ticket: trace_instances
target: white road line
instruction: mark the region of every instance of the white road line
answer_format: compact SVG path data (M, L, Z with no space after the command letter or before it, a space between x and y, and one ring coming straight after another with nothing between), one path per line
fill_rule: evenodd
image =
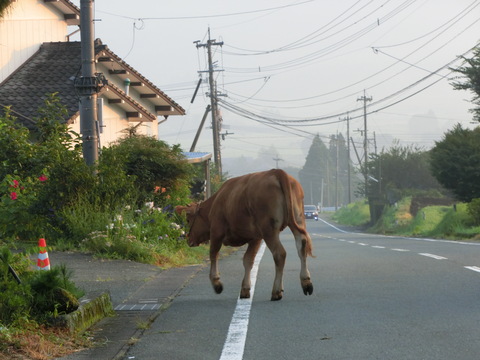
M351 244L356 244L356 241L346 241Z
M368 244L364 243L358 243L358 245L363 246L368 246Z
M425 238L405 237L397 235L392 235L372 234L368 234L355 232L342 230L330 223L320 218L319 217L319 221L320 221L340 232L345 233L359 235L372 237L393 238L405 239L419 241L421 241L447 243L458 245L480 246L480 242L466 242L454 240L434 239Z
M480 267L474 266L465 266L465 268L476 272L480 272Z
M332 224L320 218L319 219L319 220L331 227L340 232L345 233L350 233L352 232L345 231L341 229L340 229Z
M434 259L441 260L447 259L448 258L437 255L426 253L419 253L419 255L420 255L432 258Z
M398 248L393 248L390 250L394 251L401 252L409 252L410 250Z
M248 328L249 317L255 288L259 264L263 256L265 249L265 243L262 244L256 256L254 264L251 273L251 282L250 299L238 299L237 304L228 331L226 340L224 344L220 360L241 360L243 356Z
M383 246L371 246L372 248L381 249L385 249L385 247Z

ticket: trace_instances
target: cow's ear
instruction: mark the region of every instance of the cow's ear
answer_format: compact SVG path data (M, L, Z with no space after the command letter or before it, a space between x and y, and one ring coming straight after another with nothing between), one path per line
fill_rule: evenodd
M175 207L175 212L179 215L181 215L184 211L185 213L188 207L179 205Z

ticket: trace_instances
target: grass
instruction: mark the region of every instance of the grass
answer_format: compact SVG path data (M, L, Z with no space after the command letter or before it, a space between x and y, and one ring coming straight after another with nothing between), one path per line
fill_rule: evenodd
M363 226L369 223L370 219L370 216L368 204L365 200L349 204L345 207L343 207L334 213L332 218L336 221L341 224L352 226Z
M30 321L25 321L21 328L7 331L0 331L0 357L7 359L21 359L46 360L65 356L79 350L93 346L88 334L77 335L66 332L62 329L53 328L40 325Z
M396 204L385 209L381 219L374 225L366 230L375 233L408 236L424 237L457 240L480 240L480 226L474 224L472 218L468 213L467 208L467 204L461 203L457 203L456 208L449 206L428 206L423 208L413 217L409 210L411 201L411 197L406 197ZM368 204L364 201L360 201L338 210L332 218L339 223L344 225L355 226L367 226L370 220L368 213Z

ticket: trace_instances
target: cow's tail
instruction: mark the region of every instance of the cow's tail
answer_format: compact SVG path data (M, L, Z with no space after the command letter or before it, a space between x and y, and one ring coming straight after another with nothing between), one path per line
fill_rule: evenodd
M285 196L286 204L286 214L287 222L288 226L299 232L304 235L305 241L305 249L307 255L313 257L313 248L311 239L305 227L300 226L296 221L294 207L295 207L294 200L292 194L292 190L288 174L282 170L274 169L276 171L276 175Z

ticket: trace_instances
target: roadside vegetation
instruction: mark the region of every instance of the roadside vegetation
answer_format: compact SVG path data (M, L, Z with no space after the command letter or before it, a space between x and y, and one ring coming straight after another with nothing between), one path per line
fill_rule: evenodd
M371 156L365 167L369 179L359 191L366 199L342 208L333 215L333 219L341 224L352 226L363 226L367 231L385 234L392 234L460 240L480 241L480 127L470 130L457 124L438 141L432 149L427 151L414 147L403 147L396 144L389 149ZM468 90L472 95L472 106L473 120L480 123L480 47L475 47L472 58L463 58L464 66L453 70L458 76L452 85L455 90Z
M423 208L414 216L411 214L410 209L412 198L407 196L397 203L385 209L379 221L373 225L370 225L369 207L367 201L363 200L349 205L340 209L332 215L332 219L339 224L356 227L368 232L382 234L406 236L471 241L480 241L480 225L471 214L468 204L462 203L456 203L455 206L427 206Z
M206 246L191 248L186 244L183 219L174 213L174 207L180 204L184 205L192 201L191 186L199 181L201 171L185 161L180 148L149 137L137 135L134 128L126 129L124 138L101 152L96 168L89 168L83 160L80 137L59 120L64 110L55 93L46 100L35 121L37 131L32 131L20 125L13 114L7 110L5 115L0 116L0 358L17 356L32 359L48 359L62 355L76 347L89 344L86 336L74 336L47 326L58 316L75 310L75 304L83 293L71 281L72 275L66 267L55 267L48 271L35 271L39 238L45 238L49 250L84 251L103 258L124 259L167 267L204 262L208 251Z

